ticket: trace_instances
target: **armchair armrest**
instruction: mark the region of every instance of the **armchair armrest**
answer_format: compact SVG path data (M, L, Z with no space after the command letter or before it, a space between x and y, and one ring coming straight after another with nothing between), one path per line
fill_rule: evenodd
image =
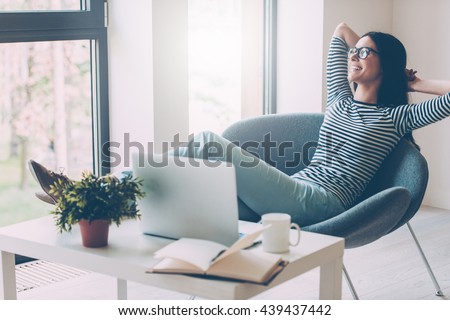
M287 174L291 175L299 171L309 164L310 159L314 152L317 142L321 125L323 121L323 114L313 113L294 113L290 114L276 114L260 116L239 121L227 128L222 134L223 137L237 144L251 153Z
M346 239L345 248L358 247L372 242L390 232L402 218L409 206L411 199L409 191L402 187L393 187L382 191L368 198L346 211L335 217L313 225L303 227L302 230L342 237Z

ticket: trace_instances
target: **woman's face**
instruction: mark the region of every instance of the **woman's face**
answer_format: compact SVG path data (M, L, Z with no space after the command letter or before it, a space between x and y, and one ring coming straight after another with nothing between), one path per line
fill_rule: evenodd
M360 59L357 54L353 54L349 56L348 65L348 78L349 82L354 82L359 85L366 86L379 85L381 81L382 77L382 72L381 68L380 59L377 53L371 51L366 59ZM358 48L367 47L377 51L376 45L369 36L365 36L360 39L357 43L355 47Z

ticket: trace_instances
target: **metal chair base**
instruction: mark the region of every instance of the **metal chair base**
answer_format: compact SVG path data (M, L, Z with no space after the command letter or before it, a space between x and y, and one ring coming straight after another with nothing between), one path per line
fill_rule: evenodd
M350 290L354 300L359 300L359 298L348 273L344 264L343 269L344 275L348 286Z
M435 287L435 295L441 297L445 296L444 295L431 268L431 267L425 255L415 234L409 222L407 222L407 226L412 236L417 247L421 257L424 263L428 273ZM343 270L345 278L350 290L352 295L355 300L359 300L359 296L357 294L349 275L345 267L346 266L343 266Z
M415 234L409 222L407 222L407 226L412 236L417 247L421 257L424 263L430 277L434 285L436 290L435 295L440 297L444 295L431 268L431 267L423 251Z

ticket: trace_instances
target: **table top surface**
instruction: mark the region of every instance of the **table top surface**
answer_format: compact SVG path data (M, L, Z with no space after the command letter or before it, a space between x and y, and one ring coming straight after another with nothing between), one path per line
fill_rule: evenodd
M119 227L111 225L108 246L101 248L87 248L82 246L80 233L78 225L74 225L71 232L59 233L53 220L53 216L48 216L0 228L0 251L8 252L45 260L61 263L113 276L121 279L139 282L171 289L178 288L184 284L186 287L197 286L214 283L216 292L218 283L224 289L228 288L230 292L234 292L242 285L262 287L261 286L231 281L214 281L185 276L175 275L147 274L146 271L159 260L154 257L154 252L168 244L173 240L143 234L140 229L139 221L131 220L124 221ZM316 267L342 257L344 248L344 239L302 231L300 243L297 247L291 247L289 252L280 254L284 259L290 262L288 266L292 269L301 262L311 268ZM239 227L241 232L248 232L258 224L240 221ZM234 293L230 295L224 294L211 298L222 298L235 297ZM201 295L201 290L186 290L191 294ZM262 250L261 245L251 250ZM302 273L293 271L298 275ZM274 283L287 280L274 281ZM254 291L265 291L255 289Z

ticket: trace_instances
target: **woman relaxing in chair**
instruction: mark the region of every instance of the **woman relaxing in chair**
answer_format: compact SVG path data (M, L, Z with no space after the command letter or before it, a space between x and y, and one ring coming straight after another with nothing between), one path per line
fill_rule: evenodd
M331 218L353 206L387 156L404 136L412 140L412 131L450 116L450 81L422 80L415 75L415 71L406 69L406 51L401 42L391 35L379 32L371 32L360 37L345 24L341 23L336 28L330 44L327 65L327 107L316 151L309 166L294 175L289 176L240 148L213 132L203 132L188 143L171 151L174 155L201 158L208 153L206 148L217 148L228 152L214 159L232 160L236 170L238 197L251 209L259 215L269 212L284 212L290 214L294 222L306 226ZM30 168L39 183L47 194L51 184L59 178L70 183L68 178L47 169L35 162L30 161ZM439 95L439 97L415 104L408 104L408 90ZM39 195L53 203L58 199L48 199L48 194ZM349 84L354 84L354 94ZM338 146L338 154L333 154Z

